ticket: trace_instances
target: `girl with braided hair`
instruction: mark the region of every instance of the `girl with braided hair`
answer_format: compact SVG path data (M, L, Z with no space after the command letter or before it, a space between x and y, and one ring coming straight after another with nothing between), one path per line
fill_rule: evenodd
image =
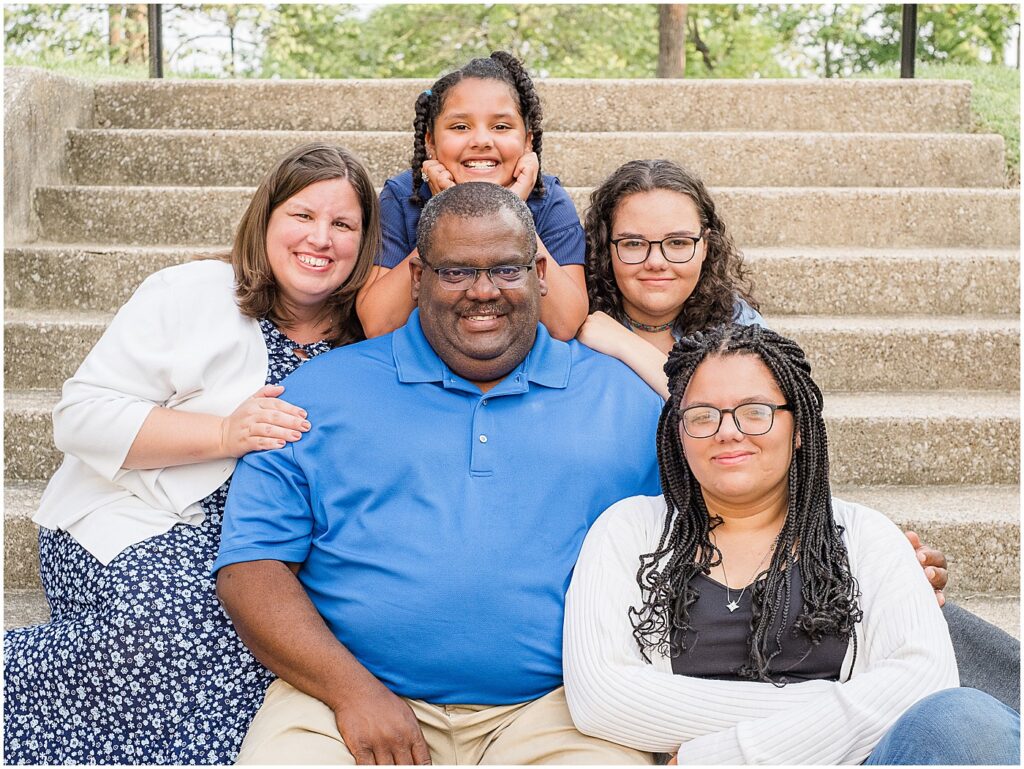
M555 176L541 175L542 107L532 80L521 63L509 53L497 50L488 58L478 58L444 76L417 97L413 124L415 132L411 169L386 181L380 197L384 246L373 272L357 303L358 314L368 337L382 335L404 324L413 309L408 257L414 255L419 219L425 201L442 190L459 183L473 181L493 182L508 188L524 199L534 218L538 235L538 258L547 259L546 294L542 301L540 319L554 338L565 341L573 338L588 313L583 265L586 240L573 203Z
M1019 715L987 694L960 687L951 641L939 607L906 539L882 513L831 497L822 393L811 377L811 368L798 344L758 325L725 324L685 337L671 350L666 367L671 395L658 422L657 447L663 496L626 498L606 511L588 533L567 595L564 652L565 689L575 723L582 732L645 750L677 753L678 763L919 763L1016 763L1019 757Z

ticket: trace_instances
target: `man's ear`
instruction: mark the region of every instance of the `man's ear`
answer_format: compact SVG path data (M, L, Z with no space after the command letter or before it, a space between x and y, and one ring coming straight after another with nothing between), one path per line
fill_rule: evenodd
M540 294L542 297L547 295L548 290L545 279L546 271L547 257L540 254L538 254L535 259L536 269L540 290Z
M411 279L411 294L413 302L417 304L419 296L423 272L423 262L417 254L414 254L409 257L409 267Z

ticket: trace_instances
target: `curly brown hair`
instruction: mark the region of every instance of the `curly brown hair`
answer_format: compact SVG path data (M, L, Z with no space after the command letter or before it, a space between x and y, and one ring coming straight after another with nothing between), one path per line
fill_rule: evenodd
M759 304L752 298L753 285L740 253L716 211L715 204L701 180L672 161L662 159L630 161L619 167L592 193L584 224L587 246L585 269L591 312L602 311L626 324L621 293L613 272L611 246L612 219L619 203L629 195L663 189L683 194L691 199L698 209L702 226L706 229L707 253L694 291L684 303L673 325L676 337L734 320L736 298L744 299L755 311Z

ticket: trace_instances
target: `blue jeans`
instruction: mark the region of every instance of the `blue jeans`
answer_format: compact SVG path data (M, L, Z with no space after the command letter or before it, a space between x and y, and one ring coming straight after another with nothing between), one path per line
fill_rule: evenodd
M881 740L864 763L870 765L1018 765L1020 761L1020 717L1018 713L989 695L971 688L957 688L940 691L925 698L906 711Z

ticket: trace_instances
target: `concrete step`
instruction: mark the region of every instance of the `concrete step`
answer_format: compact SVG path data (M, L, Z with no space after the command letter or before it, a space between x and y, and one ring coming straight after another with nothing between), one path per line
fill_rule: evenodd
M971 130L970 83L962 81L893 80L601 80L537 78L536 85L544 107L544 130L599 131L733 131L824 130L868 132L965 132ZM390 79L386 80L231 80L98 81L95 86L95 126L103 128L155 128L330 131L341 130L411 130L415 99L433 81L421 79Z
M712 190L721 213L740 248L767 246L854 246L864 248L938 247L1016 247L1020 238L1019 190L934 188L747 188L725 187ZM192 244L213 245L231 241L235 227L253 191L248 187L198 187L48 186L37 188L34 203L41 221L41 239L60 242L115 243L121 245ZM579 212L586 208L591 188L568 188Z
M801 343L813 363L817 382L826 390L870 391L941 390L1005 390L1019 386L1019 322L1005 317L892 317L768 316L773 328ZM6 387L17 389L58 388L70 377L106 328L112 316L104 312L51 309L42 310L8 307L5 313L4 366Z
M1002 187L1005 183L1003 139L999 135L790 132L777 133L735 132L670 133L646 132L544 132L543 167L568 186L598 186L626 158L669 158L720 186L819 187ZM412 132L358 132L159 130L132 129L126 130L70 130L68 164L75 182L87 185L256 185L276 160L293 147L312 141L343 145L365 160L371 177L379 183L409 167L413 142Z
M888 485L969 484L973 485L1014 484L1019 482L1019 393L1015 391L1003 393L949 392L939 393L826 393L824 413L829 432L831 476L835 484Z
M1016 249L987 249L971 247L897 249L893 248L813 248L797 246L782 248L751 248L744 251L755 282L756 294L764 312L771 316L790 314L885 315L907 314L982 315L1019 314L1020 256Z
M745 253L756 287L756 294L766 315L898 315L907 314L1017 316L1019 309L1020 253L1013 249L951 248L913 249L863 249L855 248L748 248ZM4 249L5 305L9 307L114 311L124 303L142 280L156 270L194 258L198 249L187 246L162 247L36 243ZM202 250L225 250L230 246L223 244Z
M970 485L1015 484L1019 482L1019 397L1016 392L998 393L953 392L927 393L902 393L827 394L825 415L829 430L833 482L840 484L875 485ZM6 390L4 408L5 477L8 481L46 479L55 471L61 457L52 443L51 411L60 396L56 390Z
M986 592L1016 592L1019 588L1019 488L1015 486L893 487L837 487L834 492L837 497L871 506L883 512L902 528L915 530L928 545L943 550L949 562L951 596ZM30 520L37 508L45 482L18 482L7 483L5 490L4 583L7 588L35 588L39 587L37 526Z
M6 307L114 312L124 303L147 276L163 268L188 261L200 252L194 247L164 247L48 244L34 243L29 245L9 247L4 250L4 301ZM230 246L225 245L217 248L204 250L226 250Z
M950 317L889 317L769 316L768 321L773 329L796 340L804 349L814 368L816 382L826 391L1003 390L1019 387L1020 350L1019 323L1002 318Z
M944 552L949 562L950 580L947 593L956 599L970 594L1000 592L1019 592L1020 554L1020 491L1018 486L966 486L836 486L832 492L838 498L863 504L883 512L902 529L916 531L925 543Z

